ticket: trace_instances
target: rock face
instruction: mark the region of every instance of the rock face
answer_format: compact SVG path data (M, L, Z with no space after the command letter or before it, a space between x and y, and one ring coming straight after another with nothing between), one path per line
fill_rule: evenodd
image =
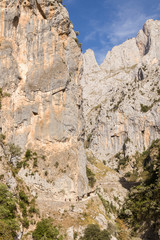
M43 157L38 160L38 167L36 176L28 176L34 169L26 170L22 169L19 174L30 187L33 193L38 193L38 201L43 203L49 199L60 199L76 197L76 195L85 192L87 187L86 168L86 160L81 137L83 130L83 124L81 104L81 88L79 83L81 78L82 66L82 56L81 51L77 43L76 35L73 30L73 26L69 19L67 10L56 0L14 0L10 1L6 0L0 0L0 87L2 90L1 102L0 127L2 133L6 135L6 141L14 144L20 146L22 150L30 149Z
M107 164L112 167L116 167L116 162L111 159L117 152L124 152L125 155L132 155L137 151L142 152L150 145L153 140L160 137L160 55L160 21L148 20L138 34L137 37L126 41L122 45L114 47L107 55L103 63L99 66L96 61L92 50L88 50L84 55L84 71L82 83L83 91L83 107L86 126L86 147L90 149L96 157L102 160L108 160Z
M104 202L111 208L113 203L117 210L122 206L127 192L121 181L124 175L113 170L117 165L114 155L120 152L125 156L133 154L137 151L141 152L149 146L154 139L160 138L160 38L160 21L149 20L135 38L129 40L119 46L114 47L100 66L96 62L93 51L88 50L83 57L67 11L58 0L0 0L0 135L0 178L18 196L18 190L22 187L35 197L42 217L54 216L58 226L60 224L67 230L68 240L73 239L76 230L81 234L87 224L92 223L97 223L104 229L116 218L112 211L107 213L111 218L109 223ZM93 184L88 188L88 180L86 174L86 168ZM32 226L25 232L32 230ZM86 166L86 156L88 161Z

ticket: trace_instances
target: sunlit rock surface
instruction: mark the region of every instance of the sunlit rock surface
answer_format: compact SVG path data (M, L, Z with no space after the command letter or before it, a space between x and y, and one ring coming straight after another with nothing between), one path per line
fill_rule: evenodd
M29 1L7 1L0 1L0 87L5 95L2 99L1 105L0 126L1 132L6 135L8 142L13 143L20 146L23 150L30 149L45 157L46 160L38 160L38 172L35 177L27 177L26 171L22 170L18 173L32 190L38 193L38 201L43 202L49 199L57 199L74 198L79 194L85 192L87 188L86 167L86 160L81 136L84 128L82 116L81 101L81 88L79 83L81 78L82 66L82 58L81 51L76 41L76 35L73 30L73 26L69 19L67 10L57 1L50 0L46 1L35 0ZM44 176L44 172L47 170L48 183Z
M150 145L153 140L160 137L160 79L160 21L148 20L138 34L136 38L128 40L121 45L115 46L112 50L108 52L104 62L98 67L92 50L87 50L84 56L84 64L83 62L84 71L82 83L83 91L83 105L86 127L86 139L89 148L100 160L108 159L107 164L115 168L117 163L109 159L114 156L117 152L124 151L127 156L133 154L137 151L142 152Z

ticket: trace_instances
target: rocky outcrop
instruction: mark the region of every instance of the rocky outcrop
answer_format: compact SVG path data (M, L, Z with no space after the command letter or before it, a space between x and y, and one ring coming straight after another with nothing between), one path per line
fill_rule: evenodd
M21 169L19 175L28 185L33 193L39 195L37 200L41 206L45 201L47 207L47 200L71 198L83 193L87 189L86 164L82 139L83 128L83 124L81 104L81 88L79 83L81 78L82 68L82 58L81 51L77 43L76 35L66 9L62 5L60 1L54 0L34 0L16 1L0 0L0 7L0 88L2 89L1 100L0 128L2 133L6 136L6 141L14 144L20 146L23 151L30 149L38 154L36 174L32 168L27 170Z
M141 152L149 146L153 140L160 137L160 84L159 80L160 74L160 49L159 45L160 39L160 21L148 20L138 34L137 37L126 41L122 45L114 47L107 55L103 63L99 66L96 61L92 50L88 50L84 55L84 71L82 83L83 91L83 105L86 127L86 147L90 149L96 157L102 160L107 160L108 165L116 168L117 164L112 158L117 152L123 152L125 156L134 154L137 151Z

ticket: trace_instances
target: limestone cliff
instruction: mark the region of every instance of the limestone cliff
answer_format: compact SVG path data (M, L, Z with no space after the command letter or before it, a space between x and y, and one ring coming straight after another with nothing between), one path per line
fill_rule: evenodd
M28 148L39 155L36 172L33 174L33 168L26 169L22 168L19 172L19 175L30 188L34 195L38 194L37 200L44 211L48 206L50 201L51 207L53 199L75 198L78 194L82 194L87 189L86 166L85 157L81 138L84 128L83 124L81 104L82 103L80 82L82 71L82 57L80 48L77 43L76 35L66 9L62 5L58 0L14 0L10 1L6 0L0 0L0 77L1 98L0 125L1 133L6 136L6 143L12 143L21 147L24 153Z
M160 137L160 55L160 49L159 45L160 39L160 21L148 20L138 34L137 37L126 41L122 45L114 47L107 55L103 63L99 66L96 61L92 50L88 50L84 55L84 71L82 84L83 90L83 105L86 128L86 147L93 152L95 156L102 160L107 160L108 165L117 168L117 163L111 159L117 152L123 152L125 156L134 154L137 151L141 152L149 146L153 140Z
M141 172L138 168L138 164L132 167L135 159L126 157L133 155L137 151L141 152L149 146L154 139L160 138L160 49L159 45L160 37L160 21L148 20L136 38L131 39L119 46L114 47L107 55L103 63L99 66L95 59L93 51L89 49L83 56L71 22L68 13L59 0L0 0L0 138L0 180L9 187L17 201L18 220L22 231L17 235L17 239L31 240L33 231L36 227L36 223L43 217L53 217L56 225L61 225L63 234L67 240L79 239L88 223L99 224L101 228L110 231L110 239L117 240L121 234L126 233L130 240L130 233L119 219L115 222L128 191L128 179L127 186L123 183L125 170L129 172L130 178L137 172L136 178L140 179ZM114 155L122 155L129 163L123 173L118 167L119 161ZM25 193L28 199L25 215L22 209ZM27 227L24 221L27 215L30 222ZM40 214L36 213L35 205L39 210ZM141 161L141 171L144 165Z

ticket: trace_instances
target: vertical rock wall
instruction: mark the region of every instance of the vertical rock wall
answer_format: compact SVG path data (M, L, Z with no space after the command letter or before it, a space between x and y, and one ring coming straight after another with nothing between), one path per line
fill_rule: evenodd
M76 40L76 35L73 30L73 26L69 19L67 10L56 0L0 0L0 87L4 93L1 101L0 128L2 133L6 135L6 141L20 146L23 150L30 149L42 156L44 155L46 160L38 159L38 171L32 177L30 174L33 169L21 169L19 174L27 184L31 187L33 194L38 193L38 197L39 202L45 202L44 200L71 198L75 198L77 194L84 192L87 184L86 173L86 164L81 137L83 130L83 125L81 105L81 88L79 84L82 70L82 60L81 51ZM47 179L44 175L47 170Z

